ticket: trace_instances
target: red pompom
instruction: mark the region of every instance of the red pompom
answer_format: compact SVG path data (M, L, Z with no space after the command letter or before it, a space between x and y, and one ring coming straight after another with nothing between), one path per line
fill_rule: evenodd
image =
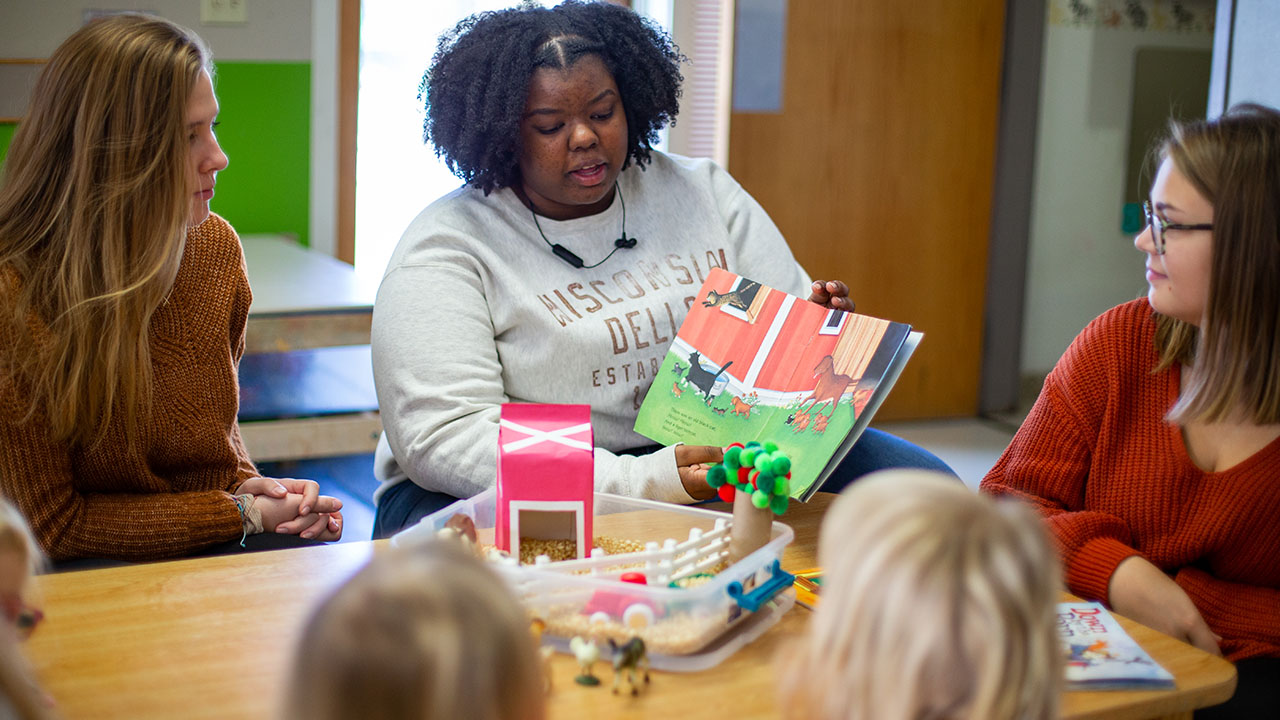
M752 468L742 467L738 469L738 476L737 485L743 485L749 483L749 474Z
M725 484L718 489L718 494L721 500L728 502L733 502L735 490L733 486L729 484Z

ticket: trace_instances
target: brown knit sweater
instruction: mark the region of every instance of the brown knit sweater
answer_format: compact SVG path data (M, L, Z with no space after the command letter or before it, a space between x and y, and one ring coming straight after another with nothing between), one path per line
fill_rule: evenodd
M154 378L153 406L134 447L127 447L123 427L114 420L103 442L90 450L53 443L39 413L32 421L21 424L30 392L7 378L0 378L0 487L27 518L48 556L57 560L86 557L144 560L180 556L241 535L242 521L229 491L257 473L242 444L236 420L238 405L237 367L244 347L244 333L251 297L239 238L225 220L215 215L189 231L179 271L168 301L155 312L151 324L151 355Z
M983 492L1021 497L1039 507L1062 551L1069 590L1083 597L1107 601L1110 578L1121 560L1139 554L1169 574L1188 594L1212 630L1224 638L1220 648L1233 661L1254 657L1280 657L1280 473L1280 439L1233 467L1221 472L1203 472L1189 457L1179 427L1162 419L1179 395L1180 371L1177 367L1152 375L1159 358L1153 344L1155 324L1149 304L1144 298L1112 309L1095 320L1078 336L1046 380L1039 400L1003 455L981 484Z

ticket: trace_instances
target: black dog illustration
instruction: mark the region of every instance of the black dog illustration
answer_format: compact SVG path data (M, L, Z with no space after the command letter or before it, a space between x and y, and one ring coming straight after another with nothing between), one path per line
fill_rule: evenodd
M711 392L713 387L720 375L724 373L733 361L727 363L714 372L710 372L702 367L700 354L696 350L689 355L690 367L685 378L704 394L706 404L710 405L712 401Z

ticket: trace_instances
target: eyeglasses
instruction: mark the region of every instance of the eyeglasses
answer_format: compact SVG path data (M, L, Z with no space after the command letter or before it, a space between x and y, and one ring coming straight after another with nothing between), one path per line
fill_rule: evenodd
M1151 230L1155 254L1162 256L1165 252L1165 244L1164 233L1168 230L1212 230L1212 224L1185 224L1171 223L1161 218L1156 216L1149 201L1143 201L1143 208L1147 225Z

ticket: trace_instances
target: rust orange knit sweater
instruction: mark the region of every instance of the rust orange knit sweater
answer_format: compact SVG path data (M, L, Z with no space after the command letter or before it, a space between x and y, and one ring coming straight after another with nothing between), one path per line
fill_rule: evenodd
M6 377L0 377L0 487L27 518L47 554L54 559L97 557L142 560L180 556L241 535L241 518L229 491L257 472L241 443L236 418L238 406L237 366L244 347L244 333L251 296L238 236L221 217L214 215L189 232L176 281L168 300L152 315L150 347L154 377L153 407L134 447L126 446L123 428L113 421L104 441L92 450L53 443L38 413L32 422L21 423L29 393Z
M1224 638L1221 648L1230 661L1262 656L1280 657L1280 464L1280 439L1241 463L1222 472L1203 472L1189 458L1179 428L1162 420L1179 394L1180 371L1175 368L1153 375L1158 358L1153 342L1155 325L1149 305L1144 299L1116 307L1096 319L1078 336L1046 380L1039 399L1004 454L982 482L983 492L1020 497L1034 504L1046 518L1063 556L1069 590L1085 598L1106 601L1110 577L1122 559L1139 554L1168 573L1189 595L1212 630Z

